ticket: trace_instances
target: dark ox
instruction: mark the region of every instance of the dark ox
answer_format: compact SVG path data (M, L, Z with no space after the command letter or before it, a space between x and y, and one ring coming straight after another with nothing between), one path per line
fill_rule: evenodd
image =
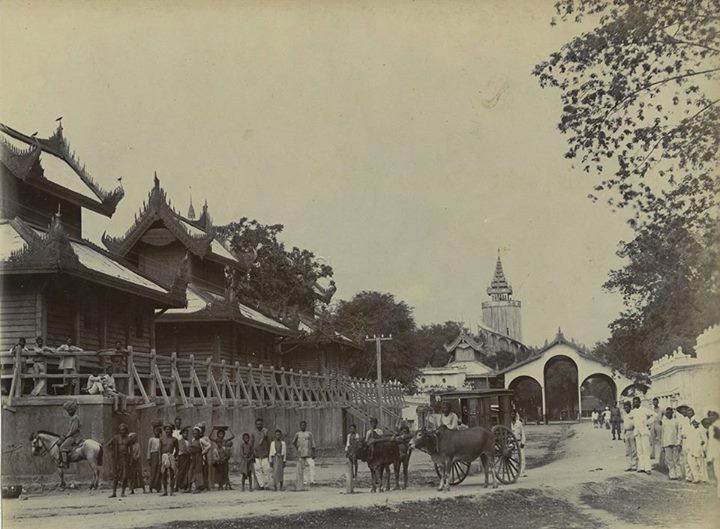
M366 441L359 441L355 446L355 457L367 463L371 472L372 492L383 491L383 478L386 472L386 490L390 490L390 465L393 465L395 476L395 490L400 490L399 479L400 466L404 471L404 484L403 488L407 488L407 470L411 449L407 440L402 438L388 437L375 439L371 447Z
M485 486L488 487L488 473L492 474L493 488L498 488L494 472L495 444L495 435L489 430L482 427L477 427L461 430L450 430L443 426L432 432L423 428L416 433L410 444L411 447L424 451L430 455L433 462L441 471L441 479L438 490L450 490L448 475L454 462L460 461L469 463L479 458L483 467L485 475Z

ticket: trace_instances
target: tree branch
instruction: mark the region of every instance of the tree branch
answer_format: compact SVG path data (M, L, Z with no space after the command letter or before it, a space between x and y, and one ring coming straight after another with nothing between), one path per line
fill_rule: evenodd
M621 105L627 100L644 91L656 86L676 80L712 73L720 71L720 67L719 67L701 71L682 74L675 76L650 83L632 92L624 97L607 112L603 118L603 122Z

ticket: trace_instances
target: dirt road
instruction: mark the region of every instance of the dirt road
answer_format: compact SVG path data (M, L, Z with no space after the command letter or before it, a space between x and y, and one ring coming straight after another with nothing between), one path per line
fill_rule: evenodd
M528 427L528 475L513 485L502 486L495 491L483 488L481 476L475 474L449 492L436 492L430 460L424 453L413 453L412 477L409 490L372 494L367 490L367 477L361 479L356 493L348 496L341 487L344 465L339 457L329 461L317 473L323 484L305 491L243 493L236 490L161 498L156 495L140 494L123 499L107 499L108 491L76 491L3 501L3 522L14 528L52 527L56 529L77 528L80 513L84 525L109 529L168 526L175 527L263 527L267 529L298 526L313 521L307 526L361 528L368 515L384 513L390 527L410 526L414 528L450 526L466 524L462 520L477 520L479 516L490 525L512 524L519 527L680 527L710 527L705 522L720 515L714 487L671 482L659 471L650 476L623 472L625 467L623 442L611 441L607 433L583 424L570 428L556 425Z

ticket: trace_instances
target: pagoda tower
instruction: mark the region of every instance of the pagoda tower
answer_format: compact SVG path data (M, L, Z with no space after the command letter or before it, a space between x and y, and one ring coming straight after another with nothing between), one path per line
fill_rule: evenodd
M513 291L505 276L500 256L498 256L494 275L486 292L492 299L482 303L482 319L484 324L494 330L517 341L522 343L521 322L521 301L511 299Z

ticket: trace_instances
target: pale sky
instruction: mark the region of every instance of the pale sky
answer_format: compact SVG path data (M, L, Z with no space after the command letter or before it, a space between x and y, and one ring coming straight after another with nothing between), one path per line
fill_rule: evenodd
M122 176L126 195L112 220L93 214L85 215L85 236L96 241L104 230L116 236L126 230L151 187L155 169L171 199L186 212L191 185L196 211L205 198L217 225L245 216L264 222L285 224L284 242L313 250L332 264L339 289L334 299L348 299L360 290L387 290L414 307L418 324L462 319L474 329L500 247L506 273L523 305L523 340L533 346L553 337L557 328L589 345L608 336L607 326L622 307L620 297L601 291L608 270L621 264L615 253L618 241L631 236L622 216L587 198L598 178L573 168L563 157L565 141L556 128L560 111L559 92L540 89L531 69L580 29L575 24L549 25L554 0L451 2L153 2L4 2L0 6L0 121L28 133L52 134L57 116L64 116L65 134L91 174L108 189Z

